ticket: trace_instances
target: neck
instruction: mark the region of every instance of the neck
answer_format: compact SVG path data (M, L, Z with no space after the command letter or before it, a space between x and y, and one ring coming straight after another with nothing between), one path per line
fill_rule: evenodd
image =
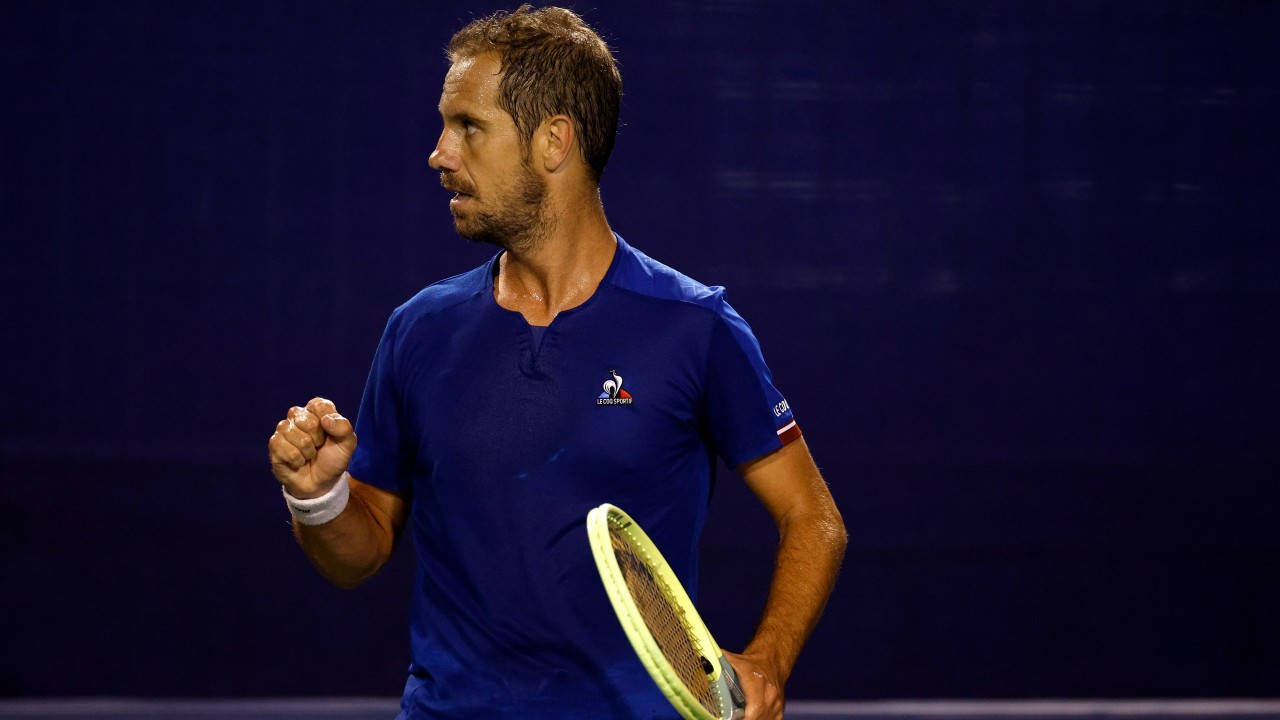
M520 312L533 325L548 325L559 312L578 306L590 298L608 270L616 245L596 189L590 196L558 200L553 196L548 196L544 210L543 234L535 242L508 248L499 259L499 271L495 283L495 298L502 307Z

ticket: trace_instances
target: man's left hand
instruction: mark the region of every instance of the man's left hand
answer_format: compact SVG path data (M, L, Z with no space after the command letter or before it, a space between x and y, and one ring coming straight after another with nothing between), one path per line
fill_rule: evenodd
M723 651L726 658L738 673L742 691L746 699L746 708L743 720L779 720L783 719L784 699L783 686L785 682L780 670L770 658L760 653L746 652L739 654Z

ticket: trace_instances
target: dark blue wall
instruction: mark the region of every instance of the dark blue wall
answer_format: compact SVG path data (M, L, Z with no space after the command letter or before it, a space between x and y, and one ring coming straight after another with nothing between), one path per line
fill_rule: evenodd
M1277 370L1280 248L1277 240L1280 2L696 2L672 0L579 7L616 47L626 83L622 131L603 188L611 223L634 244L704 282L722 284L755 330L841 507L853 537L841 582L790 686L792 697L1270 695L1280 693ZM3 70L3 371L0 512L0 694L155 695L396 694L407 659L407 553L367 586L345 594L322 583L293 544L264 447L286 407L323 393L353 414L376 340L389 311L423 285L475 265L491 252L457 239L426 157L435 140L444 42L480 6L329 2L29 2L9 7L0 29ZM735 478L721 477L705 542L702 596L712 628L730 649L748 639L763 602L774 541L769 519Z

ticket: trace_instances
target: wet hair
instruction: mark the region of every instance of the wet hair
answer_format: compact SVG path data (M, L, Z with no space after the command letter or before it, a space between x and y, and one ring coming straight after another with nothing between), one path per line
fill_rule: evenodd
M581 153L597 185L614 146L623 87L618 65L605 41L574 12L557 6L535 9L526 3L512 12L500 11L472 21L452 36L447 51L450 62L487 53L497 53L503 74L499 86L498 106L510 114L527 151L534 131L547 118L560 113L571 117Z

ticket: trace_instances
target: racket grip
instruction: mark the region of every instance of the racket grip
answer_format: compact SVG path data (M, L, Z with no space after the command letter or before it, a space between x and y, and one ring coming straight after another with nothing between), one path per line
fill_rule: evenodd
M740 720L745 714L746 699L740 685L740 680L736 671L722 653L719 659L721 667L721 674L727 686L733 708L730 720Z

